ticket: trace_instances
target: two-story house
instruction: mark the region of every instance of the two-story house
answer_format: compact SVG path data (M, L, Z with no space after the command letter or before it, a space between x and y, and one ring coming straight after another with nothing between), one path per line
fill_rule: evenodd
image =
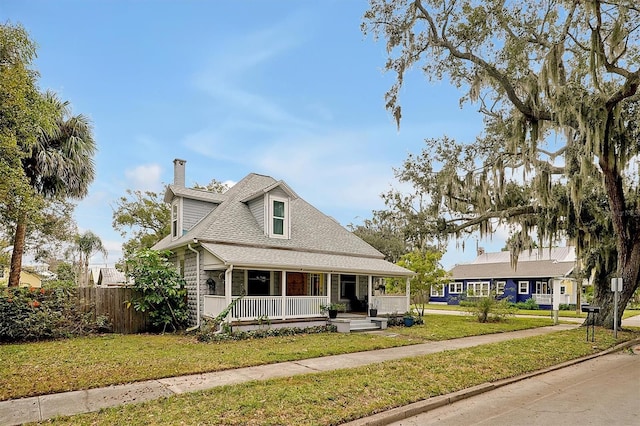
M249 174L223 194L185 187L185 160L175 159L174 164L174 183L168 186L165 193L165 201L171 204L171 234L154 246L155 250L170 249L187 285L192 324L199 324L203 316L215 317L240 295L244 295L231 312L229 320L237 322L267 318L273 323L279 321L290 322L325 318L321 306L333 303L343 303L353 311L366 304L375 304L379 314L408 311L409 305L409 277L413 275L411 271L386 261L381 253L298 196L285 182L259 174ZM373 289L385 278L401 279L405 284L407 293L399 295L378 295Z

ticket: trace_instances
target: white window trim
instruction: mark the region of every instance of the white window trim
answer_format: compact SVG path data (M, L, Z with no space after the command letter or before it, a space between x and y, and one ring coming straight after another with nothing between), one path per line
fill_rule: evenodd
M502 280L498 281L496 281L496 295L503 295L505 291L506 285L506 281ZM502 289L500 292L499 288L501 284L502 285Z
M281 197L269 195L267 198L268 206L267 224L268 234L269 237L272 238L289 239L290 233L290 207L289 199ZM274 216L274 211L273 207L274 201L284 202L284 214L283 233L282 235L274 233L274 226L273 222Z
M485 297L489 296L490 292L490 283L487 281L477 281L473 282L467 282L467 295L474 297ZM480 290L479 295L475 290L478 285L480 286ZM473 294L469 294L470 288L473 288ZM486 288L486 293L485 291Z
M461 294L463 291L463 283L461 282L452 282L448 284L449 286L449 294Z
M444 285L432 285L430 291L430 296L433 297L443 297L445 296L445 292Z
M528 294L529 292L529 281L519 281L518 284L518 294ZM522 286L525 285L526 285L526 291L522 291Z
M172 202L171 209L171 235L174 240L179 238L183 235L182 228L182 198L177 198ZM174 218L174 212L176 216ZM174 226L174 221L175 223L175 229Z

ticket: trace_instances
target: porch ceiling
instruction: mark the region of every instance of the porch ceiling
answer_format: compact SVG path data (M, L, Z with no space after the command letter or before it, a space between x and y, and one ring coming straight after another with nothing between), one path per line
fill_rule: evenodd
M371 258L337 254L304 252L300 251L269 248L261 248L224 244L202 243L202 247L223 261L225 264L248 268L269 268L295 271L299 270L325 272L335 272L387 276L413 276L413 272L379 258Z

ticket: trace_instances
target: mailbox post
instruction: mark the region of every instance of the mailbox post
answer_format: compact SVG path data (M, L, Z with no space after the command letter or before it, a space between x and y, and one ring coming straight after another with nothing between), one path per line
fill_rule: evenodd
M594 341L595 331L595 315L600 312L600 307L592 306L587 305L582 307L582 311L587 313L587 330L586 341L589 342L589 326L591 323L591 328L592 342ZM591 320L591 322L588 321Z

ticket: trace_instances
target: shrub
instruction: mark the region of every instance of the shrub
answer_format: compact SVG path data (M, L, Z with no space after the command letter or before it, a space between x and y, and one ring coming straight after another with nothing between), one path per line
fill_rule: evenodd
M105 317L100 316L94 319L94 311L85 312L77 305L77 298L73 290L58 287L49 289L43 288L18 288L4 289L0 295L0 342L33 341L55 338L69 337L109 331L110 325Z
M470 306L468 306L468 311L477 317L479 322L483 323L490 322L497 322L505 320L507 316L512 316L515 312L508 301L504 299L498 300L492 295L485 297L479 297L472 301Z
M332 332L337 332L337 328L335 325L319 326L300 328L289 327L287 328L275 328L261 329L246 331L232 331L228 328L221 333L215 333L216 327L212 326L213 321L209 321L205 320L196 338L202 342L234 341L239 340L257 339L261 338L283 336L289 336L303 334L312 334Z
M537 303L533 298L529 298L524 302L519 302L515 304L516 309L531 310L537 310L539 309L539 305Z
M186 300L187 293L184 280L179 274L174 265L168 261L169 251L157 251L146 249L136 253L126 261L128 269L128 275L132 278L134 283L132 287L137 291L138 297L128 302L128 306L133 306L136 311L148 312L150 321L153 326L165 332L167 327L171 327L174 331L186 327L188 320L188 306Z

